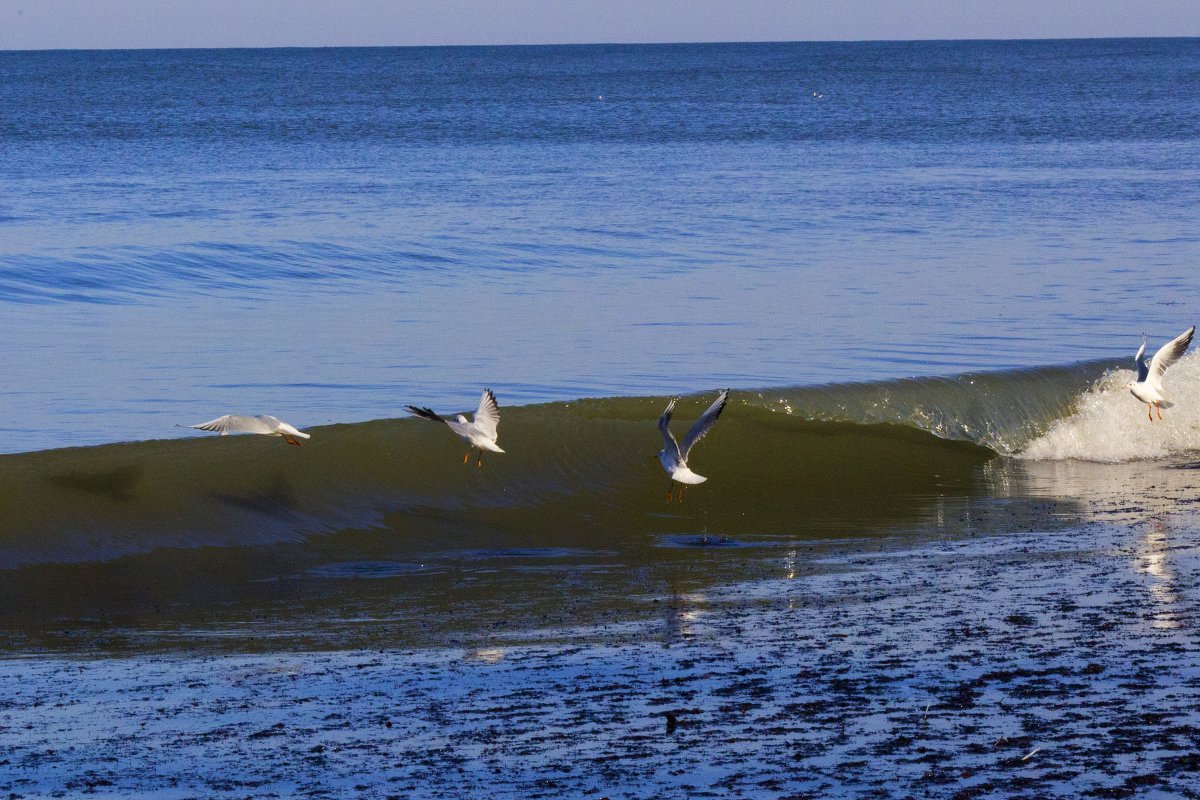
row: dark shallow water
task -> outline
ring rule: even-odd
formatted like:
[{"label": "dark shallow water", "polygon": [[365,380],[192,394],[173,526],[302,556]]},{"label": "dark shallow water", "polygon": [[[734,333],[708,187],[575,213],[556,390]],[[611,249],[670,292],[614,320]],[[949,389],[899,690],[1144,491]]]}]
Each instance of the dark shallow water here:
[{"label": "dark shallow water", "polygon": [[[8,653],[270,652],[314,649],[443,647],[468,643],[502,630],[519,641],[547,630],[603,631],[652,618],[660,598],[676,593],[710,593],[732,584],[837,573],[839,552],[878,553],[881,565],[890,551],[954,542],[1046,535],[1086,543],[1094,525],[1143,523],[1191,508],[1200,489],[1194,461],[1175,459],[1114,464],[1032,461],[999,457],[973,446],[930,439],[923,454],[903,428],[857,435],[877,448],[866,463],[837,464],[834,450],[809,451],[825,479],[770,484],[768,474],[715,473],[710,486],[696,487],[682,503],[666,503],[653,471],[576,493],[532,479],[501,489],[511,475],[496,465],[480,470],[451,458],[428,466],[432,482],[455,482],[454,470],[465,472],[462,485],[439,493],[395,485],[375,497],[392,497],[371,522],[354,523],[374,506],[337,505],[339,527],[312,511],[292,510],[277,496],[181,493],[176,499],[191,516],[188,528],[138,516],[97,519],[87,535],[58,533],[54,542],[8,547],[28,560],[0,571],[0,642]],[[103,497],[76,501],[97,512],[115,504]],[[811,478],[815,471],[785,458],[777,462]],[[817,432],[837,444],[855,440],[844,432]],[[761,492],[754,501],[743,500],[751,483]],[[732,451],[733,469],[746,462]],[[162,508],[168,520],[181,513]]]},{"label": "dark shallow water", "polygon": [[479,607],[475,625],[433,648],[372,647],[365,649],[223,655],[182,651],[96,659],[46,657],[0,661],[0,678],[8,688],[0,707],[0,790],[21,796],[195,797],[546,798],[589,796],[620,798],[771,797],[979,798],[1196,797],[1200,741],[1196,571],[1200,567],[1195,510],[1174,502],[1150,519],[1096,506],[1092,522],[1067,530],[952,538],[910,547],[873,541],[798,547],[780,558],[773,578],[699,590],[647,581],[634,588],[644,607],[636,619],[614,616],[575,626],[558,617],[492,625],[495,608]]}]

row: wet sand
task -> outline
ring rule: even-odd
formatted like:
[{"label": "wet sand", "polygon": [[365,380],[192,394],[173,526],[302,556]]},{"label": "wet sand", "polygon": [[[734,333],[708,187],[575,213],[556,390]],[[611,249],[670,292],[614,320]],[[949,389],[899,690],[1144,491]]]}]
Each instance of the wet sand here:
[{"label": "wet sand", "polygon": [[587,628],[482,632],[470,647],[235,655],[149,655],[113,658],[34,656],[0,662],[0,796],[9,797],[545,797],[947,797],[1200,797],[1200,643],[1196,634],[1200,523],[1190,511],[1148,518],[1085,523],[1066,531],[976,537],[883,548],[845,543],[823,551],[820,564],[798,564],[795,577],[738,583],[707,592],[650,598],[655,617]]}]

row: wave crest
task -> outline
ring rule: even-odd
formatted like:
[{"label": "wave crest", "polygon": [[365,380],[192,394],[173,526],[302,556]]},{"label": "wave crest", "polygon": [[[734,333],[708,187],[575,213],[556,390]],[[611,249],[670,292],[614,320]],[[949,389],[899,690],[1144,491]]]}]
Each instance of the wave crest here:
[{"label": "wave crest", "polygon": [[1193,400],[1200,396],[1200,356],[1193,354],[1184,357],[1165,374],[1164,383],[1166,393],[1177,405],[1164,411],[1162,421],[1147,419],[1146,406],[1133,397],[1126,385],[1136,377],[1134,370],[1122,369],[1109,370],[1075,401],[1072,413],[1051,423],[1045,432],[1015,454],[1020,458],[1034,460],[1078,460],[1113,463],[1166,458],[1200,451],[1200,404]]}]

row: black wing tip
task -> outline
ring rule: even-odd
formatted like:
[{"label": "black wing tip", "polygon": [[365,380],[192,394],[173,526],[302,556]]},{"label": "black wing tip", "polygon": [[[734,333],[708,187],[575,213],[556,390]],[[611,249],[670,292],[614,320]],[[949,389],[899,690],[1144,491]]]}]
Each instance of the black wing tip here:
[{"label": "black wing tip", "polygon": [[406,410],[415,415],[432,421],[443,421],[443,419],[429,408],[408,405],[405,406]]}]

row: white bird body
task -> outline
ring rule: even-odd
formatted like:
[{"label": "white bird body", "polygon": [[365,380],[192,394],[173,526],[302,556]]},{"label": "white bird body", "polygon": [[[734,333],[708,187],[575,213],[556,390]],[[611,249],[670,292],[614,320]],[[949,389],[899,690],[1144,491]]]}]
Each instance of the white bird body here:
[{"label": "white bird body", "polygon": [[1151,386],[1144,383],[1133,382],[1130,385],[1131,394],[1144,403],[1161,407],[1169,408],[1174,404],[1166,398],[1162,391],[1162,386]]},{"label": "white bird body", "polygon": [[1138,374],[1137,379],[1126,386],[1139,401],[1147,404],[1149,417],[1153,422],[1153,411],[1158,408],[1158,417],[1162,420],[1161,409],[1170,407],[1174,404],[1165,396],[1162,380],[1166,369],[1180,359],[1187,350],[1195,331],[1195,325],[1160,348],[1148,364],[1143,358],[1146,348],[1146,337],[1135,357]]},{"label": "white bird body", "polygon": [[[481,450],[477,463],[481,467],[482,450],[500,453],[506,452],[497,445],[499,417],[498,402],[490,389],[485,389],[472,421],[462,414],[456,415],[454,419],[445,419],[428,408],[409,406],[405,406],[409,412],[428,420],[445,423],[452,431],[471,445],[472,449]],[[464,464],[470,458],[470,449],[464,459]]]},{"label": "white bird body", "polygon": [[496,433],[482,430],[478,424],[478,413],[476,417],[476,422],[471,422],[464,415],[458,414],[454,420],[445,420],[449,428],[474,447],[500,453],[505,452],[496,443]]},{"label": "white bird body", "polygon": [[[658,454],[659,460],[665,471],[669,474],[672,481],[687,485],[693,485],[705,482],[707,478],[692,471],[687,464],[687,459],[693,446],[708,433],[715,424],[726,404],[729,390],[723,390],[717,399],[692,427],[684,437],[682,446],[676,441],[669,427],[676,400],[672,399],[657,422],[664,441],[664,447]],[[672,498],[670,489],[668,499]]]},{"label": "white bird body", "polygon": [[290,424],[270,415],[249,416],[245,415],[224,415],[208,422],[188,427],[200,430],[216,432],[223,436],[233,433],[246,433],[282,437],[290,444],[300,446],[298,439],[310,439],[310,435],[299,430]]},{"label": "white bird body", "polygon": [[674,457],[663,451],[659,456],[664,468],[670,475],[671,479],[677,482],[685,484],[694,485],[705,482],[708,478],[695,473],[684,463],[677,462]]}]

